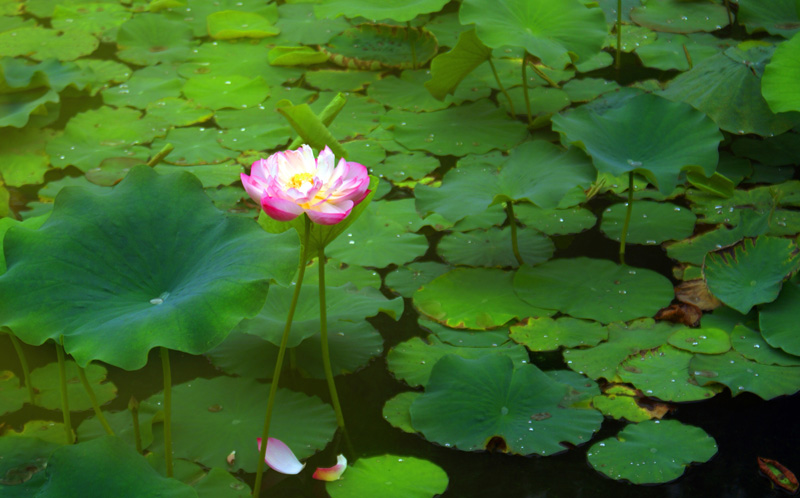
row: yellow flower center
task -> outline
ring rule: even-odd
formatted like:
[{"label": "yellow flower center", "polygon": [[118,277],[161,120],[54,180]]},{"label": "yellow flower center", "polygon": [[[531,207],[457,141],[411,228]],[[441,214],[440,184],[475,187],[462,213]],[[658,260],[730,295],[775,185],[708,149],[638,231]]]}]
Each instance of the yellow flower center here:
[{"label": "yellow flower center", "polygon": [[305,173],[299,173],[292,176],[287,185],[290,188],[297,188],[301,187],[303,183],[308,182],[313,182],[313,175],[309,173],[303,172]]}]

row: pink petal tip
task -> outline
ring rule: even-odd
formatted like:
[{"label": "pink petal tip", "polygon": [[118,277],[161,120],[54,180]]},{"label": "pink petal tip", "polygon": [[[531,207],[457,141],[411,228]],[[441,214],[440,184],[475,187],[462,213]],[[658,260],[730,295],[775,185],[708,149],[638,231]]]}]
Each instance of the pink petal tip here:
[{"label": "pink petal tip", "polygon": [[347,459],[342,455],[337,455],[337,464],[328,468],[317,468],[312,477],[315,479],[325,481],[335,481],[340,479],[347,467]]}]

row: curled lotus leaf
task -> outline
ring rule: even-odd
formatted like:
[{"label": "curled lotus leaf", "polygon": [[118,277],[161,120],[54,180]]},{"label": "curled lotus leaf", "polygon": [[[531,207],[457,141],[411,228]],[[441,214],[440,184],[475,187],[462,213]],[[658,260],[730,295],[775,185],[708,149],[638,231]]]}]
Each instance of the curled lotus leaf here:
[{"label": "curled lotus leaf", "polygon": [[354,69],[370,70],[383,69],[409,69],[424,65],[436,54],[438,46],[435,36],[424,28],[417,28],[378,24],[363,24],[346,30],[332,39],[328,44],[320,47],[323,52],[327,53],[331,61],[338,65]]}]

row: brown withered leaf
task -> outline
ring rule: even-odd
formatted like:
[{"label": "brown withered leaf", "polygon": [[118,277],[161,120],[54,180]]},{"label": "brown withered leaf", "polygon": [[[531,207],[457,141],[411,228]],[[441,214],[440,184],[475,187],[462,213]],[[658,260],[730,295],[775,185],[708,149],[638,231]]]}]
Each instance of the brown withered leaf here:
[{"label": "brown withered leaf", "polygon": [[710,311],[722,305],[721,301],[712,295],[703,279],[694,279],[683,282],[675,287],[676,298],[683,303],[694,305],[704,311]]},{"label": "brown withered leaf", "polygon": [[792,494],[796,494],[800,488],[800,484],[794,474],[788,469],[777,461],[761,457],[757,457],[759,469],[776,485]]},{"label": "brown withered leaf", "polygon": [[673,304],[666,308],[661,309],[655,316],[655,320],[663,320],[681,324],[692,327],[698,324],[703,314],[700,308],[692,304],[680,303]]}]

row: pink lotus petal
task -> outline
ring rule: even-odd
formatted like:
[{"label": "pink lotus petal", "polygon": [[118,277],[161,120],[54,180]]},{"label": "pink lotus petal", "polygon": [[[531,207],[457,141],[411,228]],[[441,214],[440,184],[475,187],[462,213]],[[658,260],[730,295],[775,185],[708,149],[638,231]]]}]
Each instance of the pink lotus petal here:
[{"label": "pink lotus petal", "polygon": [[[275,471],[285,474],[298,474],[306,465],[301,463],[295,456],[289,447],[284,443],[278,439],[269,437],[268,439],[265,460],[266,464]],[[261,450],[262,438],[257,438],[258,449]]]},{"label": "pink lotus petal", "polygon": [[272,218],[279,221],[289,221],[294,219],[304,212],[303,208],[293,202],[276,197],[266,195],[261,198],[261,205],[266,214]]},{"label": "pink lotus petal", "polygon": [[347,200],[336,204],[330,203],[323,203],[313,207],[313,209],[305,210],[312,222],[324,225],[332,225],[340,222],[349,215],[354,205],[352,201]]},{"label": "pink lotus petal", "polygon": [[334,171],[335,162],[335,158],[333,153],[328,146],[326,146],[319,154],[317,160],[317,171],[316,175],[324,182],[329,182]]},{"label": "pink lotus petal", "polygon": [[266,184],[261,180],[254,176],[249,176],[241,172],[240,176],[243,186],[250,197],[256,202],[260,203],[266,189]]},{"label": "pink lotus petal", "polygon": [[341,476],[347,467],[347,459],[342,455],[337,455],[337,464],[328,468],[317,468],[312,477],[315,479],[325,481],[334,481],[339,480]]}]

